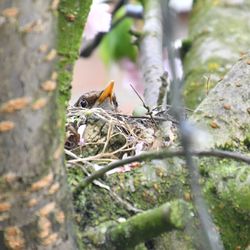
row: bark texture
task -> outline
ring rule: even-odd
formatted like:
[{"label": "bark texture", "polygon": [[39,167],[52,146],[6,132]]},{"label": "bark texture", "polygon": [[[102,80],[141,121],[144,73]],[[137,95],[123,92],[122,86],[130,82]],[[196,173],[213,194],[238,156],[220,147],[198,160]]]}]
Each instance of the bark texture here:
[{"label": "bark texture", "polygon": [[151,108],[155,107],[164,103],[165,93],[166,88],[168,84],[166,77],[164,73],[163,65],[162,48],[162,25],[161,8],[160,1],[148,0],[145,4],[145,12],[144,16],[145,22],[143,32],[142,39],[140,43],[140,66],[144,81],[144,96],[146,104]]},{"label": "bark texture", "polygon": [[74,62],[78,59],[83,29],[86,21],[92,0],[83,0],[85,1],[77,0],[61,0],[58,11],[58,51],[59,59],[57,67],[58,71],[59,92],[60,92],[59,98],[60,104],[64,106],[66,110],[67,103],[70,97],[71,82]]},{"label": "bark texture", "polygon": [[1,147],[0,156],[1,165],[0,170],[1,175],[0,196],[0,249],[7,249],[76,249],[76,243],[74,237],[74,231],[72,227],[72,212],[71,199],[66,182],[65,171],[63,167],[63,144],[62,137],[63,117],[57,101],[57,74],[54,70],[55,61],[57,53],[56,48],[56,12],[58,1],[34,1],[30,0],[18,1],[1,1],[0,5],[1,13],[0,19],[1,73],[0,79],[1,83],[0,97],[1,101],[0,112],[1,117],[0,126],[0,143]]},{"label": "bark texture", "polygon": [[210,92],[207,98],[198,106],[193,115],[192,118],[198,125],[204,128],[213,136],[212,140],[208,141],[206,145],[212,147],[224,145],[233,141],[244,141],[250,129],[249,125],[250,123],[250,90],[249,86],[250,68],[250,54],[248,53],[240,58],[224,78],[224,79],[217,84]]},{"label": "bark texture", "polygon": [[[211,138],[205,136],[203,139],[203,145],[213,148],[217,147],[247,154],[249,151],[249,145],[250,117],[249,113],[250,99],[249,85],[248,80],[250,76],[250,53],[244,56],[235,64],[222,81],[218,83],[203,102],[198,107],[191,118],[197,125],[209,133]],[[249,242],[248,236],[250,232],[250,223],[248,214],[250,210],[250,189],[248,181],[250,174],[249,165],[234,161],[229,160],[217,161],[211,158],[200,161],[200,170],[203,178],[203,190],[209,203],[213,216],[215,222],[219,230],[226,249],[233,249],[239,246],[245,248]],[[237,226],[237,232],[234,230]]]},{"label": "bark texture", "polygon": [[219,79],[223,78],[225,74],[239,57],[249,49],[250,38],[249,34],[250,30],[249,12],[250,8],[250,1],[247,0],[237,4],[229,3],[231,1],[219,1],[199,0],[195,2],[191,17],[189,28],[190,32],[188,40],[184,41],[184,53],[186,53],[184,61],[185,81],[185,94],[187,106],[194,108],[202,101],[207,94],[215,85]]}]

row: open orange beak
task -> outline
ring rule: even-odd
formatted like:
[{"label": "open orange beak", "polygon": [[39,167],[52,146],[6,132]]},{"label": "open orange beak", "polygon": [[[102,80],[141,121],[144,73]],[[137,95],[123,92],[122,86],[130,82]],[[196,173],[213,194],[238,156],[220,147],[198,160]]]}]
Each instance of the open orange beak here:
[{"label": "open orange beak", "polygon": [[114,86],[114,82],[113,79],[103,91],[98,99],[98,100],[99,103],[103,103],[109,96],[110,99],[110,103],[112,100]]}]

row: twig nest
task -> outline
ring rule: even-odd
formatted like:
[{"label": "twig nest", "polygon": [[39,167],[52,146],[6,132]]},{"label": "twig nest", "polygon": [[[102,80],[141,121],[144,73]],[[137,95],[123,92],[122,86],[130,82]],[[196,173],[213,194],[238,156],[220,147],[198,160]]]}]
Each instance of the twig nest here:
[{"label": "twig nest", "polygon": [[133,155],[139,151],[144,151],[151,147],[155,141],[156,127],[155,121],[152,121],[149,117],[136,118],[132,116],[124,115],[105,110],[98,108],[86,109],[78,107],[69,107],[67,112],[66,131],[66,137],[65,148],[77,155],[81,157],[95,157],[92,159],[104,158],[108,158],[112,159],[117,158],[121,158],[125,155]]}]

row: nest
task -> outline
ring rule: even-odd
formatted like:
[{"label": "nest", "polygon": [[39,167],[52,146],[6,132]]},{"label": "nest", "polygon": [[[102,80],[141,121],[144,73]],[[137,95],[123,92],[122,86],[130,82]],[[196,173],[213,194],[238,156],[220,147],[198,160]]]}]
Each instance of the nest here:
[{"label": "nest", "polygon": [[137,154],[140,151],[145,151],[152,147],[158,134],[157,121],[148,117],[135,117],[131,116],[104,110],[100,108],[85,109],[78,107],[69,107],[67,114],[65,151],[69,158],[78,158],[74,161],[88,162],[93,161],[109,162],[115,159],[120,159],[128,156]]}]

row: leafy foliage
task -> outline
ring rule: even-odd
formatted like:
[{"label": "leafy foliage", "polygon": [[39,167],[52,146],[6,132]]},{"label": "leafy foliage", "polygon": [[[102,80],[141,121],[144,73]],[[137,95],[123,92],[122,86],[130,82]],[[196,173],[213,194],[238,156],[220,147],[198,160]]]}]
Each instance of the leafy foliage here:
[{"label": "leafy foliage", "polygon": [[100,48],[101,56],[105,63],[109,64],[113,61],[117,61],[125,57],[125,58],[129,58],[130,60],[135,61],[137,56],[137,50],[136,46],[132,44],[132,39],[130,33],[129,35],[129,30],[130,30],[133,24],[133,22],[131,18],[127,18],[124,20],[111,31],[106,35],[101,44]]}]

